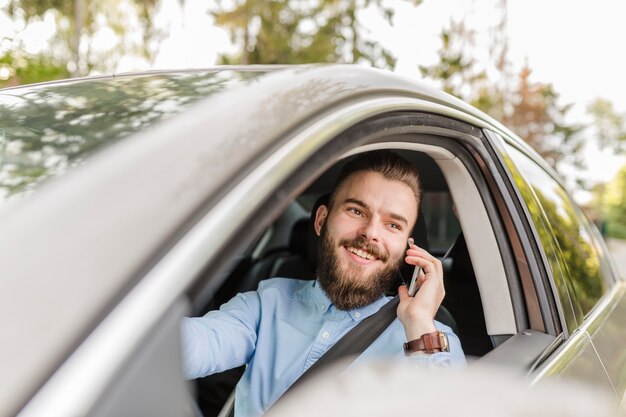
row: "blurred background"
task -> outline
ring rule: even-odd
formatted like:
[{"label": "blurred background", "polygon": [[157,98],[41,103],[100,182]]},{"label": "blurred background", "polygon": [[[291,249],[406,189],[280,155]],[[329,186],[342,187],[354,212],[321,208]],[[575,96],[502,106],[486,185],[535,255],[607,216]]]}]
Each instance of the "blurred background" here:
[{"label": "blurred background", "polygon": [[626,37],[626,3],[622,1],[517,0],[121,0],[0,0],[0,88],[64,78],[155,69],[194,68],[225,64],[353,63],[387,69],[414,79],[421,79],[470,103],[498,119],[527,141],[558,171],[579,202],[609,240],[612,250],[626,254],[626,206],[626,85],[622,78],[626,71],[623,41]]}]

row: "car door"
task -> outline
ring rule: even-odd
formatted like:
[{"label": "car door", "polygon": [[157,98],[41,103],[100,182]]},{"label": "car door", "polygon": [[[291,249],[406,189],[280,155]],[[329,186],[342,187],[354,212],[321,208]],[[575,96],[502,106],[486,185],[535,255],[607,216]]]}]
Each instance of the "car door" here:
[{"label": "car door", "polygon": [[[181,377],[178,319],[197,310],[230,274],[237,256],[254,242],[302,191],[342,157],[372,149],[397,149],[427,153],[439,165],[448,181],[470,249],[484,307],[486,327],[495,352],[506,352],[505,340],[522,341],[512,357],[503,353],[508,362],[527,367],[553,343],[566,325],[556,313],[555,300],[542,295],[551,287],[541,288],[541,277],[525,281],[538,266],[523,259],[532,249],[518,255],[517,250],[532,244],[518,225],[516,207],[480,128],[489,123],[461,110],[461,104],[439,96],[433,99],[425,89],[418,94],[402,80],[381,81],[379,74],[322,69],[289,71],[252,83],[250,87],[213,98],[159,128],[138,135],[137,140],[111,148],[95,162],[49,188],[37,200],[44,203],[12,215],[13,229],[6,219],[0,254],[6,272],[23,272],[25,279],[70,277],[85,287],[118,281],[101,306],[56,357],[46,357],[46,369],[39,370],[28,389],[13,396],[9,415],[24,407],[20,415],[194,415],[194,408],[189,386]],[[87,304],[93,291],[88,288],[77,294],[60,293],[68,303],[79,296]],[[17,227],[36,218],[36,228],[29,228],[27,239]],[[10,244],[11,237],[19,237],[28,243],[27,250]],[[28,263],[30,256],[43,258],[47,263]],[[33,320],[43,315],[31,302]],[[88,258],[74,259],[75,253],[90,254]]]},{"label": "car door", "polygon": [[624,360],[617,359],[623,351],[623,344],[614,345],[617,340],[624,340],[624,336],[617,328],[618,316],[624,312],[624,283],[617,278],[607,250],[600,235],[549,168],[520,144],[512,140],[504,140],[500,138],[500,151],[527,217],[541,258],[549,277],[550,290],[545,294],[553,297],[558,306],[559,317],[563,327],[560,342],[552,346],[535,365],[534,381],[549,376],[573,378],[600,386],[621,398],[623,391]]}]

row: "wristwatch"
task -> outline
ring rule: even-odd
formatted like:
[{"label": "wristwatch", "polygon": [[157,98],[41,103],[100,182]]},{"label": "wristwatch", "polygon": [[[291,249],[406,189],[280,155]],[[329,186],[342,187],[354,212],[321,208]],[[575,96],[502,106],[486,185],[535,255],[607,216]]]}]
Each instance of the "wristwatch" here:
[{"label": "wristwatch", "polygon": [[441,331],[437,331],[431,333],[423,334],[420,338],[404,343],[404,352],[406,356],[410,356],[412,354],[420,352],[429,354],[441,352],[449,352],[449,345],[446,333]]}]

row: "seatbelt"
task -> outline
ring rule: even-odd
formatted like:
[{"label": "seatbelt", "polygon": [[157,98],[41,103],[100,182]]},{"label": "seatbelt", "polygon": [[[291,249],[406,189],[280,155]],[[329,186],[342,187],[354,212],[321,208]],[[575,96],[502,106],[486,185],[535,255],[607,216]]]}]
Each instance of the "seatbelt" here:
[{"label": "seatbelt", "polygon": [[348,332],[297,379],[287,390],[284,395],[298,385],[307,380],[326,366],[342,358],[358,356],[372,344],[378,337],[397,317],[397,308],[399,304],[399,296],[395,296],[375,313],[363,320]]}]

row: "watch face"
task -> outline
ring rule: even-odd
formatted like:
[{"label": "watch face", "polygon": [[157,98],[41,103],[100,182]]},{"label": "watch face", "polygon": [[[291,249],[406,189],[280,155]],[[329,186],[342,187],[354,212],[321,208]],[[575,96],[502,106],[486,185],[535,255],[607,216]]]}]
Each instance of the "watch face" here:
[{"label": "watch face", "polygon": [[449,346],[447,334],[444,332],[439,332],[439,338],[441,345],[441,351],[444,352],[449,352]]}]

